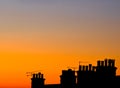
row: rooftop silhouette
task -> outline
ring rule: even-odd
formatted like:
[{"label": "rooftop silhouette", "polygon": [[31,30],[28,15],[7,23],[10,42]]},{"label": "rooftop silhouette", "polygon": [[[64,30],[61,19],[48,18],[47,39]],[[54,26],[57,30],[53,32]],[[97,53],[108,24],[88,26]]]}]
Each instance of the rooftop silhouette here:
[{"label": "rooftop silhouette", "polygon": [[77,71],[70,69],[66,70],[62,70],[62,74],[60,76],[60,84],[51,84],[47,85],[43,82],[45,82],[45,78],[44,78],[43,74],[39,73],[36,73],[32,75],[31,82],[31,88],[89,88],[87,87],[92,88],[110,88],[108,87],[116,88],[120,88],[120,76],[117,76],[116,73],[117,67],[115,67],[115,60],[113,59],[106,59],[102,61],[98,60],[97,62],[97,66],[93,66],[92,64],[84,65],[79,65],[78,69]]}]

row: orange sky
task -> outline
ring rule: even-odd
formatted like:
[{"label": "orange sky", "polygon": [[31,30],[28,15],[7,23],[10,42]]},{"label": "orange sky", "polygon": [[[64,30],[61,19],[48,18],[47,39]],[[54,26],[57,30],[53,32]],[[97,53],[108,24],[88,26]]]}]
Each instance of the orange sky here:
[{"label": "orange sky", "polygon": [[[7,81],[7,84],[12,86],[14,85],[19,86],[23,85],[23,86],[27,85],[30,86],[30,78],[26,76],[25,72],[32,71],[40,70],[44,75],[46,79],[45,83],[59,83],[60,78],[58,77],[61,75],[62,69],[67,69],[67,67],[78,67],[79,61],[86,61],[89,63],[81,63],[83,64],[87,64],[91,63],[95,65],[97,60],[102,60],[105,58],[111,58],[116,59],[116,66],[119,67],[120,58],[119,53],[118,46],[109,45],[105,43],[106,44],[98,44],[97,42],[93,43],[89,42],[89,44],[85,44],[87,43],[86,41],[79,43],[74,41],[76,41],[77,40],[70,38],[73,40],[69,40],[65,39],[67,41],[62,40],[56,41],[56,40],[52,38],[52,40],[50,41],[46,39],[48,41],[41,40],[42,42],[37,41],[35,40],[31,40],[17,36],[12,34],[11,37],[2,39],[1,42],[1,48],[0,52],[1,64],[0,70],[1,68],[1,73],[0,79],[3,81],[0,81],[0,83],[3,87]],[[117,74],[120,74],[119,69],[117,70]],[[34,36],[38,36],[36,32]],[[11,81],[9,80],[7,79],[11,79]]]},{"label": "orange sky", "polygon": [[118,68],[117,75],[120,75],[120,44],[120,24],[119,26],[120,20],[120,14],[119,5],[120,1],[107,0],[103,2],[104,1],[83,0],[85,1],[79,0],[69,0],[64,1],[54,0],[49,1],[43,0],[34,0],[36,1],[28,0],[23,1],[5,0],[0,0],[0,9],[1,13],[0,18],[0,59],[0,67],[1,71],[0,76],[0,87],[5,88],[18,88],[22,87],[26,88],[30,88],[30,77],[26,77],[26,72],[40,70],[44,75],[46,79],[45,83],[59,83],[61,73],[63,69],[67,69],[67,67],[78,67],[79,61],[86,61],[89,63],[81,63],[83,64],[87,64],[91,63],[96,65],[97,60],[102,60],[105,58],[112,58],[116,60],[116,65]]}]

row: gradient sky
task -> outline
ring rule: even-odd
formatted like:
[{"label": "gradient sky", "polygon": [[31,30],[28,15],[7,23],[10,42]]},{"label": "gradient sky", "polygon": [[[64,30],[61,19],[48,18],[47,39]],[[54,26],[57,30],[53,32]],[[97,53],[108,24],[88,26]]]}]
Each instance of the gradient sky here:
[{"label": "gradient sky", "polygon": [[[33,71],[38,70],[45,74],[46,83],[59,83],[61,73],[62,69],[67,69],[67,67],[78,67],[79,61],[88,61],[82,64],[87,64],[91,63],[95,65],[98,59],[102,60],[105,58],[112,58],[116,60],[116,67],[120,68],[120,24],[120,0],[0,0],[0,71],[0,87],[5,88],[14,88],[12,87],[18,88],[22,87],[30,88],[30,77],[27,77],[25,73],[29,71]],[[118,75],[120,74],[120,69],[116,70]]]}]

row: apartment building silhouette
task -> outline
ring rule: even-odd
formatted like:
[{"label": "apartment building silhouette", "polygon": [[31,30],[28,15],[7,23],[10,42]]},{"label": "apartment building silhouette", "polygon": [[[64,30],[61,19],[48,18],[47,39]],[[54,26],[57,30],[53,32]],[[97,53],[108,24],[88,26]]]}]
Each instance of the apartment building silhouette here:
[{"label": "apartment building silhouette", "polygon": [[116,73],[117,67],[115,67],[115,60],[113,59],[105,59],[102,61],[98,60],[97,62],[97,66],[93,66],[92,64],[89,64],[85,66],[86,65],[79,65],[78,70],[79,71],[75,71],[71,69],[66,70],[62,70],[62,74],[60,76],[60,84],[51,84],[47,85],[44,83],[45,79],[41,73],[33,74],[32,78],[31,79],[31,88],[112,88],[110,87],[115,88],[120,88],[120,76],[117,76]]}]

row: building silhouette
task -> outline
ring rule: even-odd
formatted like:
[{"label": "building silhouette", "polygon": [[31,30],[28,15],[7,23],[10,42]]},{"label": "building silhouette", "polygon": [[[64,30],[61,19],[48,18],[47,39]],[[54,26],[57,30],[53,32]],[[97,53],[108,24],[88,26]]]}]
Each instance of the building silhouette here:
[{"label": "building silhouette", "polygon": [[45,78],[44,80],[43,73],[42,75],[39,71],[39,73],[35,73],[32,75],[31,82],[31,88],[44,88],[44,84],[45,86],[44,82]]},{"label": "building silhouette", "polygon": [[76,86],[76,80],[75,71],[72,71],[72,69],[67,69],[69,70],[64,70],[62,71],[62,75],[59,77],[61,78],[60,83],[61,88],[75,88]]},{"label": "building silhouette", "polygon": [[113,59],[106,59],[102,61],[98,60],[97,62],[97,66],[93,66],[92,64],[84,65],[79,65],[79,69],[76,71],[75,71],[71,69],[66,70],[62,70],[62,74],[60,76],[60,84],[52,84],[46,85],[44,84],[45,78],[44,80],[43,74],[39,73],[37,74],[33,74],[33,77],[31,79],[32,81],[31,88],[112,88],[110,87],[115,88],[120,88],[120,76],[117,76],[116,73],[117,67],[115,67],[115,60]]},{"label": "building silhouette", "polygon": [[[103,87],[109,87],[113,86],[114,87],[116,86],[118,81],[115,79],[118,79],[117,75],[116,77],[116,72],[117,68],[115,66],[115,60],[111,59],[106,59],[103,61],[97,61],[97,66],[92,66],[92,64],[90,64],[87,66],[81,65],[79,66],[79,70],[77,72],[77,84],[78,88],[87,88],[88,86],[93,88],[97,88],[96,87],[96,85],[99,85],[99,87],[105,88]],[[95,85],[93,84],[97,84]]]}]

